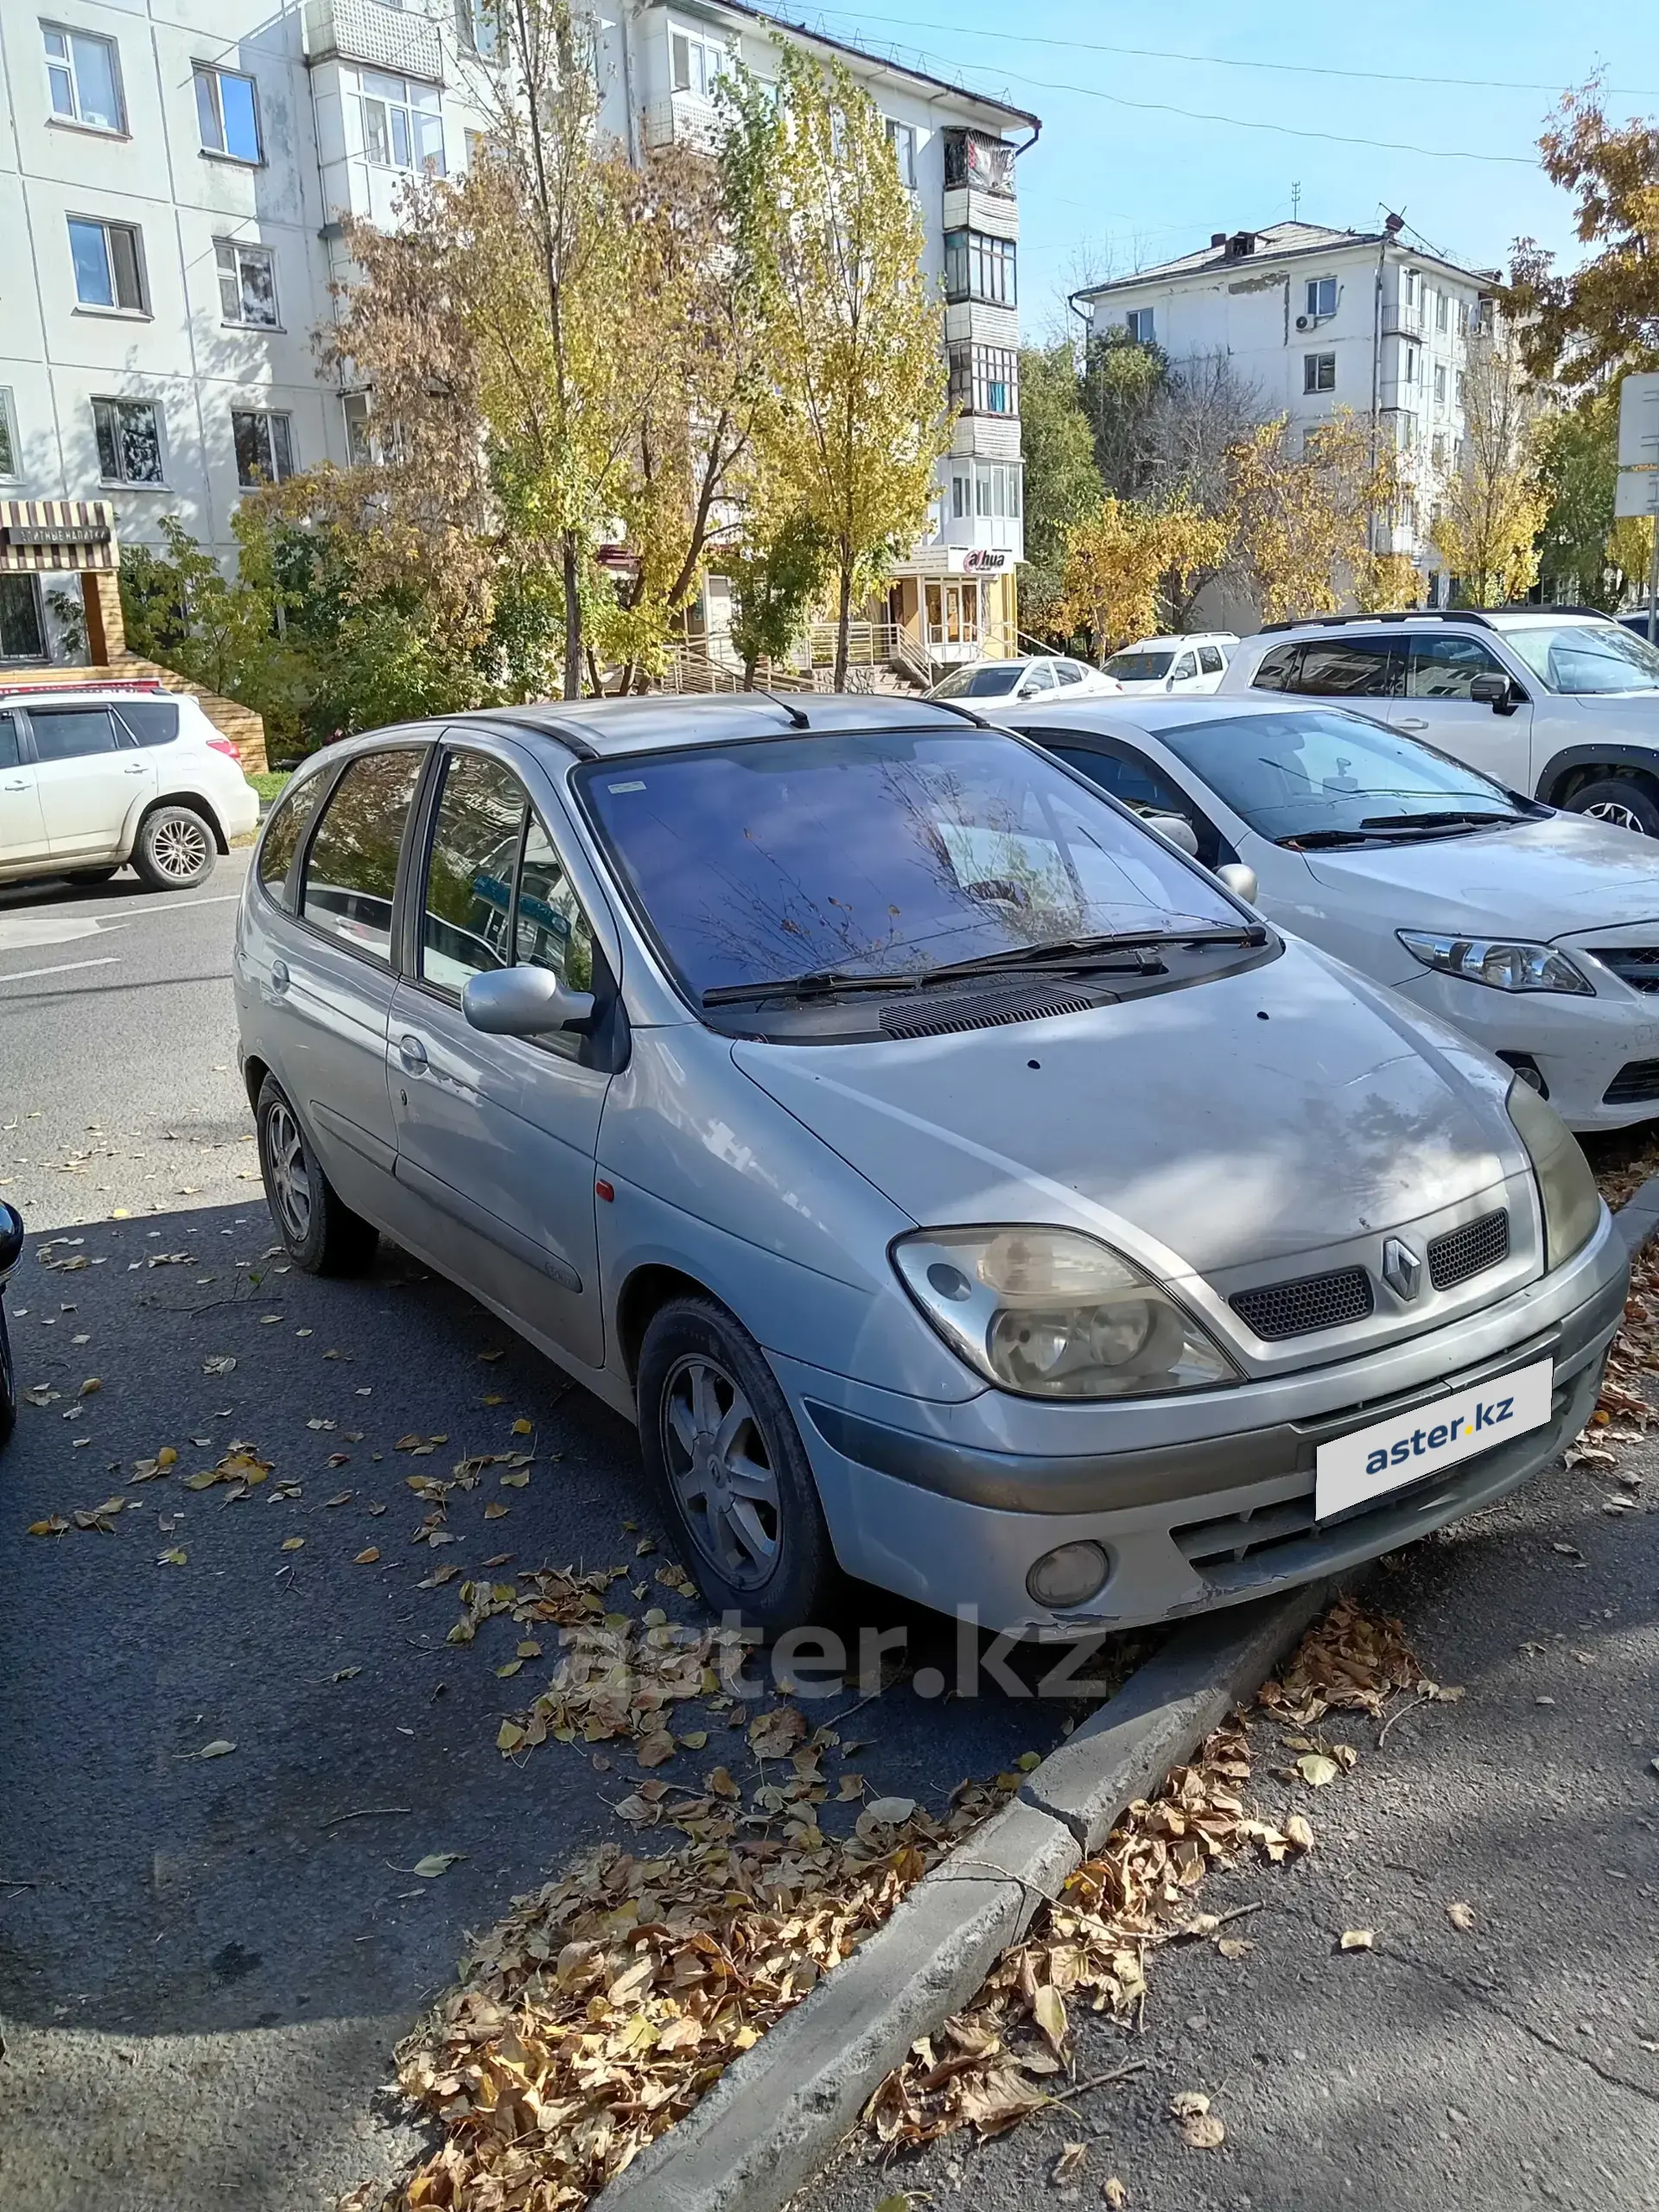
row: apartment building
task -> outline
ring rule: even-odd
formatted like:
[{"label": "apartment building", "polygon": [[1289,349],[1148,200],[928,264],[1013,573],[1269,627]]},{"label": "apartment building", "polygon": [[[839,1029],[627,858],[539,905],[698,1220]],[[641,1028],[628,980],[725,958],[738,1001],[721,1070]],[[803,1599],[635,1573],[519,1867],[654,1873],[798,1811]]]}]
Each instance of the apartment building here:
[{"label": "apartment building", "polygon": [[1087,307],[1093,336],[1116,331],[1162,349],[1173,361],[1224,353],[1240,380],[1255,390],[1264,414],[1287,414],[1294,435],[1305,435],[1336,409],[1379,416],[1396,442],[1408,498],[1392,519],[1378,518],[1374,551],[1406,554],[1424,575],[1429,605],[1441,602],[1446,582],[1439,555],[1427,539],[1437,486],[1459,461],[1467,345],[1494,310],[1498,271],[1466,270],[1405,242],[1398,219],[1390,218],[1381,231],[1367,234],[1297,221],[1213,235],[1207,248],[1121,280],[1084,289],[1073,300]]},{"label": "apartment building", "polygon": [[[321,379],[312,338],[350,270],[340,242],[341,213],[391,225],[399,188],[413,173],[461,171],[488,124],[492,16],[462,0],[0,0],[0,78],[8,121],[0,142],[0,531],[92,527],[40,519],[94,501],[119,543],[156,543],[168,515],[229,563],[236,505],[247,488],[315,464],[368,456],[368,397]],[[889,610],[941,659],[1013,647],[1014,569],[1022,551],[1017,386],[1017,225],[1013,131],[1034,140],[1037,119],[725,0],[594,0],[589,13],[607,129],[633,153],[669,138],[708,143],[718,79],[738,55],[762,78],[775,73],[775,35],[845,60],[887,117],[895,157],[925,219],[927,272],[945,297],[952,391],[963,409],[927,537],[895,569]],[[0,563],[0,663],[49,657],[63,637],[49,575],[26,573],[22,556]]]}]

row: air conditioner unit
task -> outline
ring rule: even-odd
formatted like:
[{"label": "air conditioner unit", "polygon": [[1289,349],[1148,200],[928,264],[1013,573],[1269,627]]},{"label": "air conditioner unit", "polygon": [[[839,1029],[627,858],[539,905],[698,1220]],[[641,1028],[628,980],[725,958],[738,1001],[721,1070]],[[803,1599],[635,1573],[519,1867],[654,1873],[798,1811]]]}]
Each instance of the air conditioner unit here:
[{"label": "air conditioner unit", "polygon": [[1296,318],[1296,326],[1299,330],[1305,330],[1309,327],[1312,318],[1303,314]]}]

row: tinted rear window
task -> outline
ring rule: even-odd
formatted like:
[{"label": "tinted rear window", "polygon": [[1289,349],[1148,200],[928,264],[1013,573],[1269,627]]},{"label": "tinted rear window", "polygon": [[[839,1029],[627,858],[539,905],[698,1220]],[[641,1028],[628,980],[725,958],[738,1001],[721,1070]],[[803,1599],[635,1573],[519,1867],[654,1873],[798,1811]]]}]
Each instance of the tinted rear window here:
[{"label": "tinted rear window", "polygon": [[174,741],[179,732],[179,709],[175,702],[160,699],[144,699],[123,702],[117,711],[140,747],[157,746]]},{"label": "tinted rear window", "polygon": [[350,763],[336,785],[308,849],[302,901],[304,918],[371,957],[390,963],[393,896],[403,834],[425,755],[424,749],[404,748],[364,755]]},{"label": "tinted rear window", "polygon": [[256,863],[260,883],[274,898],[281,899],[293,860],[327,779],[316,774],[280,799],[266,826]]},{"label": "tinted rear window", "polygon": [[1173,652],[1125,652],[1112,657],[1105,664],[1105,674],[1121,682],[1141,682],[1160,681],[1170,674],[1174,658]]},{"label": "tinted rear window", "polygon": [[30,708],[29,717],[38,760],[45,763],[115,752],[118,742],[111,715],[105,708]]}]

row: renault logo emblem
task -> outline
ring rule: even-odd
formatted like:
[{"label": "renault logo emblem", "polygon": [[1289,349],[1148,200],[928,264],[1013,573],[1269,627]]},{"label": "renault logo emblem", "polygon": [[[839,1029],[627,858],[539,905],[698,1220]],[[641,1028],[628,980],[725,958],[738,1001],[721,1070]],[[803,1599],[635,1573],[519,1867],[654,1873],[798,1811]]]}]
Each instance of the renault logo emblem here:
[{"label": "renault logo emblem", "polygon": [[1422,1262],[1404,1242],[1396,1237],[1389,1237],[1384,1243],[1382,1272],[1385,1281],[1402,1302],[1410,1302],[1419,1293],[1422,1277]]}]

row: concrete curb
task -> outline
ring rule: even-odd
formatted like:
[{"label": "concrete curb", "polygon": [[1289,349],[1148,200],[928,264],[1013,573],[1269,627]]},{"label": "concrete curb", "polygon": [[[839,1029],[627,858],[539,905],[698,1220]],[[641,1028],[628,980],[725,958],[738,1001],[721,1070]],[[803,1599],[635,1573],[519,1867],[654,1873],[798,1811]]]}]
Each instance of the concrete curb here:
[{"label": "concrete curb", "polygon": [[881,1928],[724,2074],[694,2109],[644,2152],[594,2202],[594,2212],[775,2212],[815,2174],[912,2043],[969,2000],[996,1960],[1135,1799],[1149,1795],[1233,1707],[1249,1696],[1330,1600],[1335,1585],[1320,1582],[1199,1619],[1178,1630],[1104,1707],[1033,1772],[1015,1798],[924,1878]]},{"label": "concrete curb", "polygon": [[1659,1175],[1649,1178],[1613,1214],[1613,1221],[1632,1261],[1642,1249],[1659,1230]]}]

